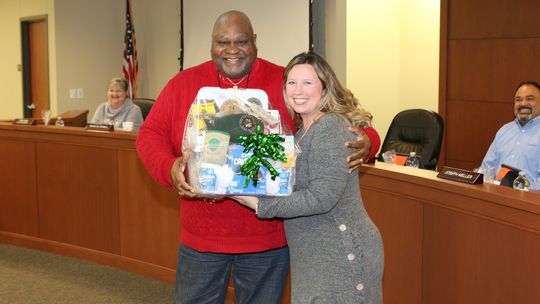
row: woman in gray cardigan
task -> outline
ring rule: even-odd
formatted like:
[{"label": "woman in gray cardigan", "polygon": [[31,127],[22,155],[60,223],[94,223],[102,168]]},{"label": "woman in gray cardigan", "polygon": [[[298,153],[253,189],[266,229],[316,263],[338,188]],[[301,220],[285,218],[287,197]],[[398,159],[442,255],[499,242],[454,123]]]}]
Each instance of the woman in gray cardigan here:
[{"label": "woman in gray cardigan", "polygon": [[343,146],[343,142],[354,139],[347,127],[354,125],[371,125],[371,114],[365,111],[351,92],[340,84],[331,68],[322,57],[312,52],[307,52],[295,56],[285,69],[284,94],[288,105],[294,112],[300,127],[294,139],[302,151],[297,158],[295,191],[289,197],[271,197],[234,196],[237,201],[255,210],[259,218],[284,218],[286,235],[290,250],[292,279],[292,303],[382,303],[383,248],[380,233],[365,211],[360,194],[358,180],[358,171],[349,174],[346,157],[354,151]]},{"label": "woman in gray cardigan", "polygon": [[95,123],[114,124],[116,129],[122,129],[122,122],[133,122],[133,131],[138,131],[139,127],[143,123],[143,119],[141,109],[128,98],[128,82],[125,78],[117,77],[110,80],[107,92],[107,101],[99,105],[90,122]]}]

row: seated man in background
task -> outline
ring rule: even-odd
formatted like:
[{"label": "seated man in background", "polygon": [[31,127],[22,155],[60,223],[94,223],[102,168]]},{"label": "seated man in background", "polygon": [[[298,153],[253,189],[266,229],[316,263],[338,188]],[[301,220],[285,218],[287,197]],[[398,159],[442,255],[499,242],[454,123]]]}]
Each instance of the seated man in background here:
[{"label": "seated man in background", "polygon": [[519,84],[515,96],[514,111],[516,118],[514,121],[508,123],[498,130],[496,136],[482,162],[481,169],[486,169],[490,167],[495,168],[497,173],[501,168],[501,164],[505,164],[525,172],[526,176],[530,183],[530,189],[540,190],[540,118],[538,117],[540,113],[540,84],[533,81],[526,81]]}]

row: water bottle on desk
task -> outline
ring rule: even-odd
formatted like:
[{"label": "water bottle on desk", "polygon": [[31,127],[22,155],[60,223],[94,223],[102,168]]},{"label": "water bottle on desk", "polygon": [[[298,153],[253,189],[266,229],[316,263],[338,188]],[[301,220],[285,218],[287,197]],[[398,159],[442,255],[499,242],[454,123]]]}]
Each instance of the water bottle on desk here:
[{"label": "water bottle on desk", "polygon": [[523,191],[529,191],[529,187],[530,185],[529,180],[528,180],[524,171],[520,171],[518,177],[514,180],[513,184],[513,188],[516,189]]},{"label": "water bottle on desk", "polygon": [[416,155],[415,151],[411,151],[413,152],[410,152],[408,157],[405,163],[406,166],[415,168],[419,168],[420,164],[420,160],[418,156]]},{"label": "water bottle on desk", "polygon": [[65,124],[61,117],[58,116],[55,123],[55,126],[59,127],[63,127]]}]

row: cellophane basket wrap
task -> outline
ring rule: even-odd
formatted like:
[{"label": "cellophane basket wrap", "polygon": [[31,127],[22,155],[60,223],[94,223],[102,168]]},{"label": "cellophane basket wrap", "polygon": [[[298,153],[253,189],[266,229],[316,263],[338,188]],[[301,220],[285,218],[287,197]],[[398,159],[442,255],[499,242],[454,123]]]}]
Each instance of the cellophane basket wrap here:
[{"label": "cellophane basket wrap", "polygon": [[218,198],[231,195],[286,196],[291,194],[294,186],[296,157],[298,152],[290,128],[282,124],[279,111],[270,109],[267,95],[264,91],[256,89],[224,89],[213,87],[202,87],[192,105],[186,122],[182,149],[188,160],[188,182],[200,197]]}]

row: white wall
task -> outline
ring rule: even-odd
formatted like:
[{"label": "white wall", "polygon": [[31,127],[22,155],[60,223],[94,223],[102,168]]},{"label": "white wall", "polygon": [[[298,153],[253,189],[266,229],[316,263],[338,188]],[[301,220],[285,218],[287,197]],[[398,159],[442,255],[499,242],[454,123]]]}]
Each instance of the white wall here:
[{"label": "white wall", "polygon": [[[76,0],[56,0],[55,7],[56,21],[56,52],[57,74],[58,81],[57,86],[57,110],[52,113],[61,113],[68,110],[77,109],[90,109],[92,113],[98,105],[106,100],[105,94],[108,82],[112,77],[121,76],[123,41],[123,30],[125,22],[125,1],[116,1],[98,0],[94,1]],[[70,88],[83,88],[84,96],[80,99],[71,99],[69,93]]]},{"label": "white wall", "polygon": [[[0,99],[3,105],[0,119],[8,119],[22,116],[22,76],[16,65],[21,63],[20,36],[19,28],[20,18],[37,15],[48,15],[50,80],[50,102],[53,115],[72,109],[90,109],[90,118],[99,103],[104,102],[106,87],[111,77],[121,76],[123,44],[125,25],[125,0],[1,0],[0,5],[0,34],[7,47],[0,57],[0,65],[2,69]],[[195,39],[185,41],[186,51],[184,68],[210,59],[210,36],[213,23],[220,13],[237,8],[247,13],[252,19],[258,38],[259,55],[278,64],[286,64],[292,56],[308,48],[308,0],[255,1],[239,0],[220,2],[205,0],[187,0],[183,2],[187,12],[183,14],[187,39],[190,33]],[[137,46],[139,67],[138,96],[156,98],[164,85],[179,69],[179,53],[180,9],[178,0],[133,0],[133,16]],[[80,99],[70,99],[69,90],[73,88],[82,88],[85,96]]]},{"label": "white wall", "polygon": [[222,1],[208,0],[184,0],[184,44],[185,48],[184,61],[184,68],[194,66],[210,59],[211,33],[216,18],[221,14],[229,10],[239,10],[245,13],[250,19],[257,37],[258,56],[280,65],[286,65],[293,56],[309,49],[309,0],[277,0],[269,1],[235,0]]},{"label": "white wall", "polygon": [[147,97],[155,99],[168,80],[174,76],[179,70],[179,58],[180,30],[180,0],[161,0],[157,1],[149,0],[133,0],[134,4],[134,12],[137,40],[137,47],[139,54],[139,64],[142,70],[139,75],[139,97]]},{"label": "white wall", "polygon": [[18,67],[21,63],[21,41],[20,24],[21,18],[25,18],[42,15],[49,15],[53,8],[53,0],[0,0],[0,41],[2,41],[2,47],[0,51],[0,103],[1,107],[0,114],[0,119],[9,119],[17,117],[22,117],[23,110],[22,101],[23,96],[22,83],[22,73],[18,71]]},{"label": "white wall", "polygon": [[362,104],[374,115],[374,125],[383,139],[394,116],[401,110],[412,108],[438,109],[438,88],[440,0],[392,0],[364,1],[348,0],[347,8],[347,85],[359,99]]},{"label": "white wall", "polygon": [[[382,0],[376,1],[344,0],[326,0],[327,9],[326,40],[326,54],[340,78],[375,116],[374,125],[383,139],[392,118],[401,110],[409,108],[438,109],[438,73],[440,0]],[[19,18],[48,14],[49,48],[51,108],[55,114],[71,109],[89,109],[92,115],[97,105],[105,100],[106,85],[111,77],[121,75],[125,12],[125,0],[0,0],[0,38],[4,45],[0,53],[0,119],[9,119],[22,116],[22,77],[16,66],[21,63]],[[235,0],[224,1],[202,0],[184,0],[186,35],[196,33],[198,46],[193,42],[185,41],[186,52],[185,63],[186,67],[209,59],[211,28],[216,17],[225,10],[238,9],[245,11],[251,18],[258,37],[259,55],[284,66],[292,56],[308,48],[307,26],[308,0],[274,1]],[[139,96],[156,98],[164,84],[178,71],[179,39],[179,0],[133,0],[135,31],[139,56]],[[69,99],[69,89],[83,87],[85,95],[83,99]],[[188,13],[192,9],[205,9],[205,15]]]},{"label": "white wall", "polygon": [[347,46],[347,26],[346,1],[338,0],[319,0],[321,1],[325,1],[325,38],[325,58],[335,71],[336,75],[342,84],[346,84],[347,58],[346,56],[347,52],[346,44]]},{"label": "white wall", "polygon": [[[109,80],[114,77],[122,76],[122,66],[124,43],[126,6],[123,0],[112,1],[108,0],[56,0],[56,32],[58,87],[58,113],[73,109],[90,109],[90,119],[98,105],[106,100],[106,90]],[[138,82],[138,97],[156,98],[168,79],[178,72],[179,1],[175,0],[152,1],[148,0],[134,0],[132,10],[139,67]],[[69,95],[70,88],[83,88],[84,94],[83,99],[72,99]]]},{"label": "white wall", "polygon": [[[0,119],[9,119],[22,116],[22,75],[17,69],[17,65],[21,64],[20,19],[40,15],[47,15],[48,20],[50,104],[53,115],[72,109],[89,109],[91,117],[97,105],[105,100],[106,87],[110,78],[122,75],[122,54],[124,46],[125,16],[125,0],[1,0],[0,5],[0,36],[4,46],[0,54],[0,102],[2,106]],[[179,0],[134,0],[133,7],[136,39],[139,56],[139,96],[155,98],[168,79],[178,71],[179,7]],[[83,99],[70,99],[69,88],[82,88],[84,92]]]},{"label": "white wall", "polygon": [[423,108],[438,112],[439,64],[440,8],[440,0],[408,0],[401,5],[400,42],[401,47],[400,54],[400,109]]}]

